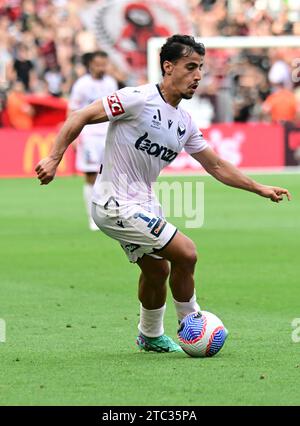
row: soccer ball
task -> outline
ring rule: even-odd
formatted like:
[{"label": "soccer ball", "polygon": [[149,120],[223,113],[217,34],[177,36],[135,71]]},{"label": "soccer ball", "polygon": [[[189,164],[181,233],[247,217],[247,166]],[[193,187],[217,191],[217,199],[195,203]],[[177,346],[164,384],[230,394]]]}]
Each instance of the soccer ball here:
[{"label": "soccer ball", "polygon": [[202,311],[200,312],[195,312],[188,315],[181,321],[177,334],[181,348],[189,355],[193,357],[211,357],[220,351],[224,344],[228,333],[221,320],[215,315],[206,311]]}]

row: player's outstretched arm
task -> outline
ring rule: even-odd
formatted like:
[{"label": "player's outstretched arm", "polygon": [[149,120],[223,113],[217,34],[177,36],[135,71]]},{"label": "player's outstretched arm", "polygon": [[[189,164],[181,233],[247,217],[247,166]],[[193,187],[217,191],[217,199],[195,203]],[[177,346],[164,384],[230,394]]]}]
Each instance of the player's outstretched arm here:
[{"label": "player's outstretched arm", "polygon": [[249,177],[245,175],[233,165],[217,156],[211,148],[207,148],[202,151],[191,155],[204,167],[206,171],[218,180],[227,185],[249,191],[270,199],[274,202],[278,202],[282,201],[284,195],[286,195],[288,200],[291,200],[291,196],[288,190],[283,188],[263,185],[253,180]]},{"label": "player's outstretched arm", "polygon": [[53,180],[58,166],[68,146],[75,140],[82,130],[85,125],[98,123],[108,121],[108,117],[107,116],[101,100],[98,100],[82,109],[71,113],[68,117],[58,134],[53,147],[50,152],[49,156],[41,160],[37,165],[35,169],[37,176],[41,183],[40,185],[47,184]]}]

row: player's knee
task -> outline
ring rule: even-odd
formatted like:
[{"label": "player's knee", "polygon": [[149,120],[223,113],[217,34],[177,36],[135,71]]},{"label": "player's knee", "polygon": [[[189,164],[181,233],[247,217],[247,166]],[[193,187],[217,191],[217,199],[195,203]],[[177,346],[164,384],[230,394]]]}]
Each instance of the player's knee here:
[{"label": "player's knee", "polygon": [[190,241],[190,242],[185,248],[181,257],[181,262],[184,267],[189,269],[192,270],[193,270],[196,264],[197,260],[197,252],[196,247],[193,242]]},{"label": "player's knee", "polygon": [[196,249],[191,249],[193,250],[189,250],[186,255],[185,260],[188,265],[193,268],[196,264],[197,260],[197,253]]}]

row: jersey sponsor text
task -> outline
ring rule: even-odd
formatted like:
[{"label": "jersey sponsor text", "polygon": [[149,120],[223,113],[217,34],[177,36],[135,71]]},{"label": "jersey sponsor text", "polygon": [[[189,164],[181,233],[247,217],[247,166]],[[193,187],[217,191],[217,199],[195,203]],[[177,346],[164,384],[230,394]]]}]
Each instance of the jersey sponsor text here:
[{"label": "jersey sponsor text", "polygon": [[152,143],[151,140],[147,139],[148,135],[147,131],[145,134],[136,140],[135,144],[135,148],[139,150],[147,152],[150,155],[152,155],[156,157],[160,156],[162,160],[167,161],[165,162],[170,162],[172,161],[177,157],[178,153],[164,146],[162,146],[157,143]]}]

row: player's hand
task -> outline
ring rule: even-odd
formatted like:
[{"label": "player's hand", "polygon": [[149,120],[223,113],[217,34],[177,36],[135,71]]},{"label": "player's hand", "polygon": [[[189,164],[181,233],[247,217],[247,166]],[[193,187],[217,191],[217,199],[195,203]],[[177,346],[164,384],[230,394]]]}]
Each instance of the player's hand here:
[{"label": "player's hand", "polygon": [[57,160],[54,160],[54,159],[50,157],[45,157],[47,158],[42,159],[37,165],[35,169],[37,176],[41,183],[40,184],[42,185],[50,183],[54,178],[58,164]]},{"label": "player's hand", "polygon": [[271,200],[271,201],[279,203],[281,201],[282,201],[284,196],[286,196],[289,202],[291,199],[291,195],[288,190],[283,188],[277,187],[273,187],[269,186],[261,185],[258,190],[258,194],[266,198],[272,199]]}]

